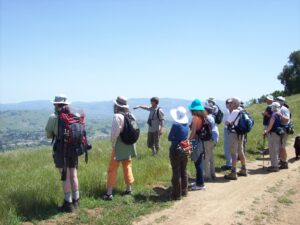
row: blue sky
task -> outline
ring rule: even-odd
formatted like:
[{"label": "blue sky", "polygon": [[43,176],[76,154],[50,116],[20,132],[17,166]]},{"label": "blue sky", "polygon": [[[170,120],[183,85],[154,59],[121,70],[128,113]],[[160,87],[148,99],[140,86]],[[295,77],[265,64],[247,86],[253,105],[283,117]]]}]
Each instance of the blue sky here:
[{"label": "blue sky", "polygon": [[288,60],[289,53],[300,49],[300,1],[284,0],[236,0],[220,1],[138,0],[88,0],[84,1],[50,0],[1,0],[0,64],[0,103],[6,103],[46,99],[52,99],[55,94],[66,93],[72,101],[98,101],[115,99],[117,95],[123,95],[129,98],[149,97],[153,96],[189,99],[199,98],[203,100],[210,96],[222,100],[232,96],[241,97],[244,101],[284,88],[276,78]]}]

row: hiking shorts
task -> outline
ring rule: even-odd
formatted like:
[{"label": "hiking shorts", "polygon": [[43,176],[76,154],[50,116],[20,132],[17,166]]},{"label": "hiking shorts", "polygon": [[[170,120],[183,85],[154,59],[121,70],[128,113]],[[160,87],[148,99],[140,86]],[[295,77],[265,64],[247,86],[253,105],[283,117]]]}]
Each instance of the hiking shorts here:
[{"label": "hiking shorts", "polygon": [[[54,163],[56,168],[63,168],[64,166],[64,158],[63,151],[57,151],[53,153],[53,155]],[[78,156],[67,156],[66,159],[66,167],[69,168],[78,168]]]},{"label": "hiking shorts", "polygon": [[243,143],[244,135],[238,135],[235,133],[229,133],[229,146],[231,154],[234,155],[241,154],[241,153],[243,150]]},{"label": "hiking shorts", "polygon": [[287,144],[288,137],[289,135],[285,133],[282,137],[281,142],[281,148],[286,148]]}]

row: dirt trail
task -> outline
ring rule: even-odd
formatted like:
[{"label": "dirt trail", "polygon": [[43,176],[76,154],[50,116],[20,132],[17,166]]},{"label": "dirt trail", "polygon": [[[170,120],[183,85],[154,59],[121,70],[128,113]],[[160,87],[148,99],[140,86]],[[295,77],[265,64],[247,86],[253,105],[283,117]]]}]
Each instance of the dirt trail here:
[{"label": "dirt trail", "polygon": [[[300,216],[300,161],[294,161],[289,164],[289,169],[274,173],[268,173],[267,170],[262,168],[263,163],[260,159],[247,165],[249,172],[248,177],[239,177],[237,181],[226,181],[221,174],[217,174],[217,181],[213,183],[206,183],[207,190],[190,192],[186,198],[177,202],[170,208],[139,218],[135,224],[136,225],[165,224],[188,225],[197,224],[210,225],[243,224],[300,224],[294,219]],[[288,148],[289,159],[294,157],[294,150],[290,144]],[[265,166],[269,166],[267,161],[264,162]]]}]

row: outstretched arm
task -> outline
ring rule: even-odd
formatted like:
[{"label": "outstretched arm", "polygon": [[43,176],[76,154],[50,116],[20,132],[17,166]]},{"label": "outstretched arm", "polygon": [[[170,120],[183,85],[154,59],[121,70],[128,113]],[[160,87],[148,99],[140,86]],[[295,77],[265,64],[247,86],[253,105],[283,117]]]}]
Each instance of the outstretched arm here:
[{"label": "outstretched arm", "polygon": [[146,110],[150,109],[149,108],[149,106],[137,105],[139,106],[136,106],[132,109],[136,109],[140,108]]}]

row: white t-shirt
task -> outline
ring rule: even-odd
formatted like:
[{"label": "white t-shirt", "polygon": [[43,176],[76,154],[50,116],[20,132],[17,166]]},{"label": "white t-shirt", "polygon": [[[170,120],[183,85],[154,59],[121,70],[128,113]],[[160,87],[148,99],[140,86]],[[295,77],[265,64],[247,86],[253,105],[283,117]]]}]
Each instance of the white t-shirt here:
[{"label": "white t-shirt", "polygon": [[290,112],[288,108],[284,106],[283,105],[280,109],[280,111],[281,115],[288,118],[289,119],[288,122],[284,123],[281,124],[284,125],[288,125],[290,121]]},{"label": "white t-shirt", "polygon": [[238,119],[237,117],[240,111],[239,109],[236,109],[232,111],[229,115],[227,119],[228,122],[231,123],[234,121],[235,121],[235,124],[234,124],[236,127],[239,121],[239,117]]}]

